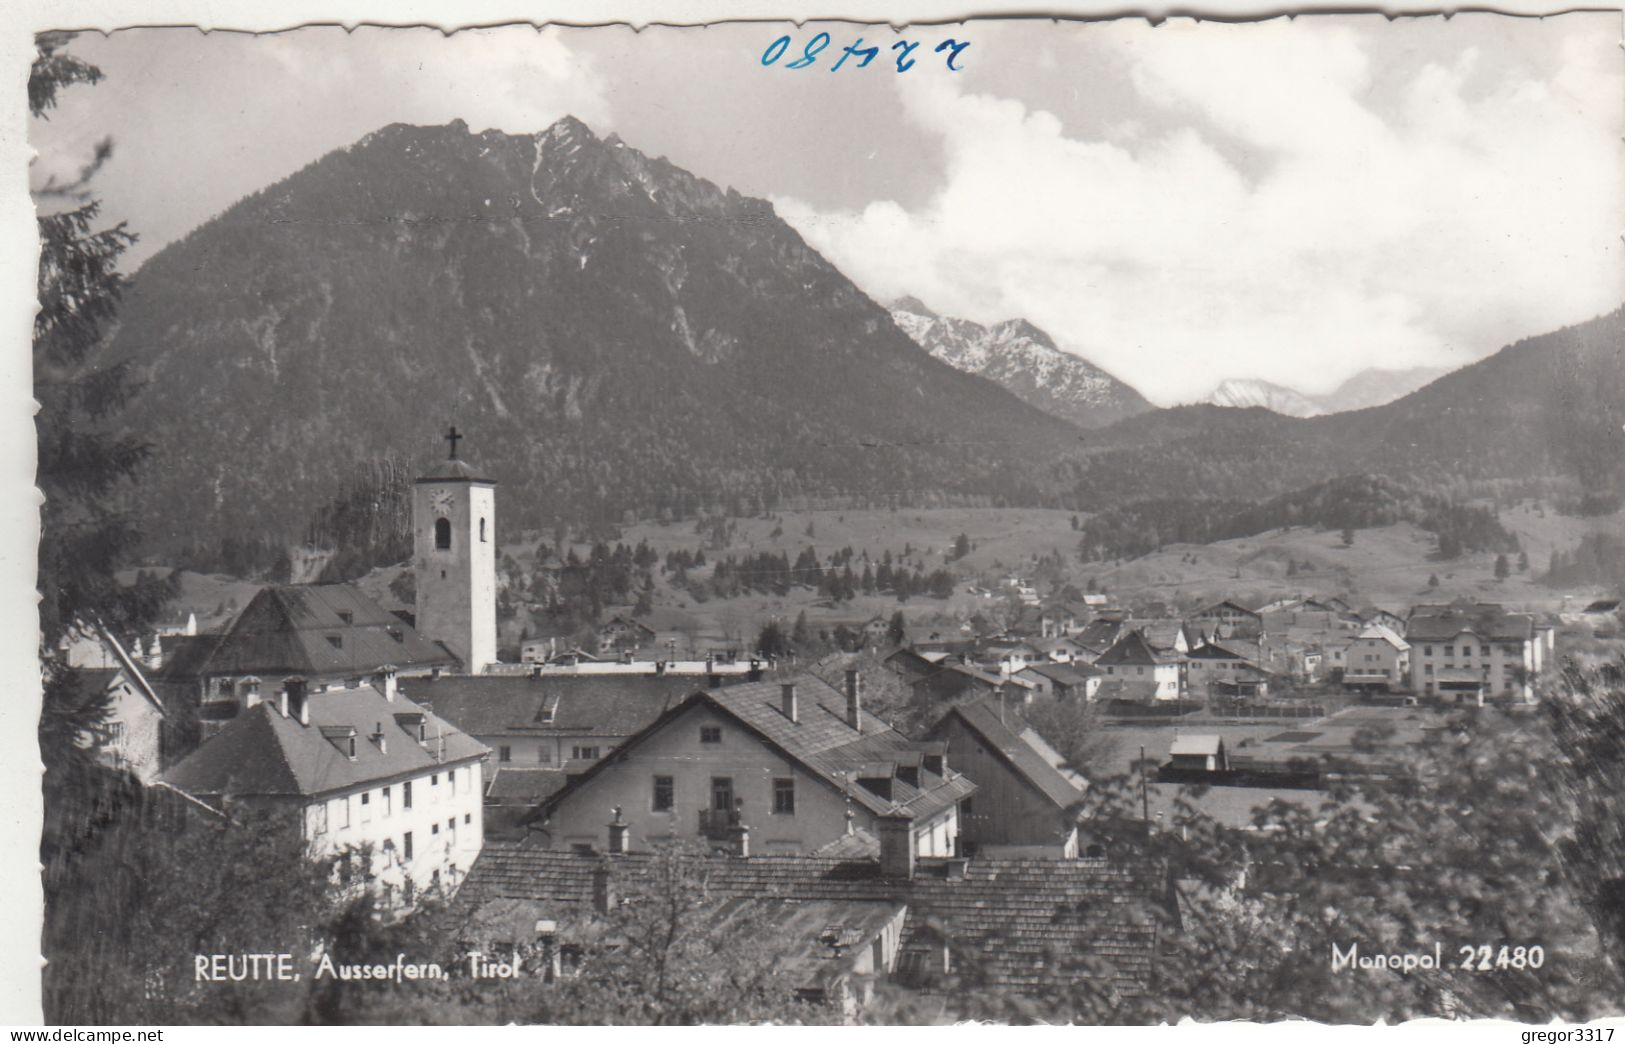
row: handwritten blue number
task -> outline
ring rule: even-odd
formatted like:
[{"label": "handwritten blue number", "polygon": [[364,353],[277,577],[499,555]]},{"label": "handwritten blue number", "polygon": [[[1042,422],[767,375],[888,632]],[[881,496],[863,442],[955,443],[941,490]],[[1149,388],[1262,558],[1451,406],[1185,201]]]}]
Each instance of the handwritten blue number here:
[{"label": "handwritten blue number", "polygon": [[865,68],[879,53],[879,45],[866,48],[862,48],[863,39],[860,37],[845,48],[843,53],[832,67],[831,72],[838,71],[848,58],[855,54],[861,56],[857,68]]},{"label": "handwritten blue number", "polygon": [[787,67],[794,69],[804,68],[814,64],[817,55],[825,49],[831,41],[830,35],[826,32],[820,32],[807,43],[802,57],[790,63]]},{"label": "handwritten blue number", "polygon": [[937,54],[945,50],[950,50],[947,60],[947,68],[951,71],[962,71],[962,67],[953,64],[961,52],[970,46],[970,41],[961,43],[951,38],[942,42],[934,49]]},{"label": "handwritten blue number", "polygon": [[771,66],[782,56],[792,40],[788,34],[773,41],[762,55],[761,62],[762,66]]}]

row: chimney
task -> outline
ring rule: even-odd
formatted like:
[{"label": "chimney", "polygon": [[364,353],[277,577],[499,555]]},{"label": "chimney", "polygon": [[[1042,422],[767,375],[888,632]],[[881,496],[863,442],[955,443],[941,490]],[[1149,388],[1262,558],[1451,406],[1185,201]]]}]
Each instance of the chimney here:
[{"label": "chimney", "polygon": [[288,715],[297,718],[301,725],[309,725],[309,699],[307,689],[307,679],[295,676],[285,679],[284,684],[283,698],[286,702]]},{"label": "chimney", "polygon": [[250,710],[261,702],[260,688],[258,684],[249,684],[245,683],[243,690],[243,708],[245,711]]},{"label": "chimney", "polygon": [[969,859],[962,856],[954,856],[946,859],[945,875],[948,880],[963,880],[966,876],[968,868]]},{"label": "chimney", "polygon": [[606,916],[615,906],[615,893],[611,868],[605,861],[594,868],[592,878],[592,892],[593,906],[596,912]]},{"label": "chimney", "polygon": [[877,822],[880,847],[880,870],[883,877],[897,879],[912,879],[915,866],[915,848],[913,834],[913,818],[904,813],[895,813],[878,817]]},{"label": "chimney", "polygon": [[750,664],[748,680],[752,682],[760,681],[763,673],[760,659],[752,658]]},{"label": "chimney", "polygon": [[369,738],[374,742],[381,754],[387,752],[385,735],[383,731],[381,721],[375,724],[375,731]]},{"label": "chimney", "polygon": [[146,667],[155,670],[162,668],[163,656],[160,640],[160,636],[155,634],[148,647]]},{"label": "chimney", "polygon": [[375,686],[387,701],[393,702],[398,694],[398,670],[393,664],[387,664],[380,667],[377,672]]},{"label": "chimney", "polygon": [[750,827],[742,822],[731,828],[732,851],[735,856],[741,858],[748,858],[750,854],[750,846],[749,841]]},{"label": "chimney", "polygon": [[781,685],[782,710],[785,716],[792,722],[798,722],[798,705],[796,687],[794,682],[788,682]]},{"label": "chimney", "polygon": [[623,820],[621,806],[614,806],[613,811],[613,819],[608,825],[608,852],[612,855],[626,855],[629,826]]},{"label": "chimney", "polygon": [[279,694],[278,711],[282,717],[287,718],[289,713],[289,696],[287,690],[285,689]]},{"label": "chimney", "polygon": [[440,666],[434,666],[431,671],[431,680],[437,680],[441,677],[442,669]]},{"label": "chimney", "polygon": [[530,675],[531,679],[538,680],[543,677],[542,664],[532,664]]},{"label": "chimney", "polygon": [[854,668],[848,668],[845,672],[846,718],[849,725],[855,730],[861,731],[861,678],[858,671]]}]

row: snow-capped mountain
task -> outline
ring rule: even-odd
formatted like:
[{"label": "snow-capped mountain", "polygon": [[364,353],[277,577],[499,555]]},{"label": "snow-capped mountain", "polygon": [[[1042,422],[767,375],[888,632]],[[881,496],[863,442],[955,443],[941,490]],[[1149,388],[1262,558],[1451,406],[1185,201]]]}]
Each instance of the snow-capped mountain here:
[{"label": "snow-capped mountain", "polygon": [[1322,405],[1295,390],[1258,379],[1228,379],[1221,382],[1208,397],[1206,401],[1214,405],[1236,408],[1261,407],[1283,415],[1295,417],[1313,417],[1328,412]]},{"label": "snow-capped mountain", "polygon": [[893,303],[889,311],[899,328],[932,355],[957,369],[992,380],[1033,406],[1084,427],[1099,427],[1153,408],[1136,390],[1084,359],[1059,349],[1046,333],[1021,318],[985,326],[966,320],[938,315],[917,300],[907,296]]},{"label": "snow-capped mountain", "polygon": [[1332,392],[1320,395],[1305,394],[1289,388],[1258,379],[1231,379],[1221,382],[1205,401],[1214,405],[1239,408],[1261,407],[1286,416],[1307,417],[1365,409],[1386,404],[1416,391],[1449,371],[1440,368],[1416,367],[1397,370],[1374,368],[1364,370],[1347,379]]}]

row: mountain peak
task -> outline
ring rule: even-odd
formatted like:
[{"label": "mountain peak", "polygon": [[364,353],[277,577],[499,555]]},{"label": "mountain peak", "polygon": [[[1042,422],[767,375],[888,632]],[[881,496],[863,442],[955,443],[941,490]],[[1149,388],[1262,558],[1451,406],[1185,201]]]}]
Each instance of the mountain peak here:
[{"label": "mountain peak", "polygon": [[930,319],[939,318],[937,314],[917,298],[912,296],[903,296],[892,303],[889,310],[893,312],[902,312]]},{"label": "mountain peak", "polygon": [[1099,427],[1152,408],[1133,388],[1082,358],[1059,349],[1047,333],[1021,317],[985,327],[968,320],[936,315],[913,297],[905,297],[893,303],[891,312],[896,325],[935,357],[960,370],[991,380],[1034,407],[1083,427]]},{"label": "mountain peak", "polygon": [[572,115],[565,115],[557,120],[544,131],[541,136],[552,141],[562,141],[576,139],[583,139],[590,142],[599,140],[591,129],[582,121]]}]

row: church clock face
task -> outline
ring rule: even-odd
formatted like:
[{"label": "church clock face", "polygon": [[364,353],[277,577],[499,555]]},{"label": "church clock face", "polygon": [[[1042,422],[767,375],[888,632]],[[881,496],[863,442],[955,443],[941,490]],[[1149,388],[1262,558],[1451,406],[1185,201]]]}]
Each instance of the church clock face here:
[{"label": "church clock face", "polygon": [[441,516],[449,516],[453,509],[454,499],[450,490],[443,488],[437,488],[430,491],[430,504],[435,513]]}]

